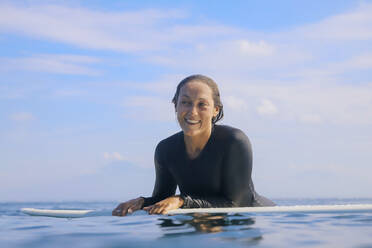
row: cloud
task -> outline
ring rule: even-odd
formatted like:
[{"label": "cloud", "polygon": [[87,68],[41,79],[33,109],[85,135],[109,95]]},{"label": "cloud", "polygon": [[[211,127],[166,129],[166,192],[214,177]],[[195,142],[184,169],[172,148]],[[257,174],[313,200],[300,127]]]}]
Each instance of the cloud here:
[{"label": "cloud", "polygon": [[[275,119],[309,124],[366,125],[372,124],[372,109],[367,107],[372,105],[372,87],[369,71],[372,67],[371,47],[372,19],[372,4],[363,4],[345,14],[336,15],[322,20],[314,24],[299,26],[294,29],[272,33],[252,33],[246,30],[236,30],[227,38],[207,42],[202,39],[197,40],[193,46],[185,47],[180,50],[172,50],[164,53],[147,56],[149,61],[182,71],[197,71],[210,76],[218,82],[222,92],[222,100],[228,108],[244,110],[247,114],[255,112],[261,115],[275,115]],[[235,117],[241,120],[247,117],[240,115]],[[332,32],[337,32],[336,36],[328,37]],[[257,106],[259,102],[259,106],[255,109],[249,106]]]},{"label": "cloud", "polygon": [[236,42],[239,47],[239,51],[244,54],[252,55],[263,56],[271,55],[274,51],[274,50],[273,46],[264,41],[255,42],[251,42],[246,40],[241,40]]},{"label": "cloud", "polygon": [[124,117],[131,119],[153,121],[158,121],[173,122],[175,119],[175,113],[173,104],[170,102],[169,98],[152,96],[133,96],[125,98],[123,105],[126,111]]},{"label": "cloud", "polygon": [[[252,79],[263,78],[272,80],[289,81],[293,83],[299,83],[305,79],[312,78],[324,81],[329,81],[348,73],[355,73],[360,69],[367,70],[371,68],[371,49],[372,31],[372,4],[363,4],[348,13],[338,15],[324,19],[314,24],[300,26],[290,30],[268,33],[254,33],[249,30],[232,28],[226,30],[225,35],[218,36],[212,40],[205,40],[201,36],[190,46],[182,46],[182,50],[171,47],[161,53],[148,54],[145,58],[149,62],[188,71],[199,71],[233,77]],[[333,35],[333,32],[345,32],[344,35]],[[361,35],[356,35],[352,33],[357,31]],[[354,75],[360,79],[359,75]]]},{"label": "cloud", "polygon": [[261,105],[257,107],[257,111],[260,115],[265,116],[269,116],[274,115],[278,113],[278,109],[277,108],[271,101],[267,99],[263,99],[261,102]]},{"label": "cloud", "polygon": [[233,71],[252,71],[264,65],[267,65],[272,56],[277,56],[275,46],[268,41],[249,39],[241,39],[245,36],[243,31],[240,33],[237,32],[230,36],[217,38],[213,41],[200,39],[196,41],[194,46],[185,46],[181,49],[171,47],[162,53],[150,54],[143,59],[149,62],[159,64],[164,66],[168,66],[178,68],[183,68],[183,70],[198,71],[220,71],[223,73],[230,73]]},{"label": "cloud", "polygon": [[247,108],[247,104],[244,99],[232,95],[228,95],[223,98],[223,102],[225,106],[233,110],[238,111],[240,112],[245,110]]},{"label": "cloud", "polygon": [[[372,105],[372,83],[367,84],[353,85],[342,84],[323,82],[319,83],[314,80],[310,82],[293,84],[281,84],[279,85],[275,82],[270,83],[266,82],[265,85],[258,83],[251,84],[241,83],[229,86],[236,89],[236,94],[241,95],[246,95],[247,103],[250,106],[260,99],[270,99],[270,101],[261,101],[261,114],[266,113],[277,113],[276,118],[291,121],[300,120],[309,123],[318,123],[322,122],[336,124],[361,125],[372,124],[372,109],[368,107]],[[275,107],[269,102],[275,101]],[[280,112],[276,109],[280,108]]]},{"label": "cloud", "polygon": [[[333,51],[342,49],[346,61],[349,55],[355,55],[351,48],[345,49],[343,42],[347,39],[366,41],[372,39],[372,19],[372,4],[362,4],[357,8],[347,13],[333,16],[320,21],[314,24],[304,25],[291,30],[273,33],[260,33],[225,25],[197,24],[186,24],[193,17],[183,11],[171,9],[148,9],[137,11],[100,11],[78,7],[55,5],[36,5],[29,7],[12,4],[1,4],[0,8],[4,14],[0,16],[0,32],[21,34],[68,44],[84,48],[108,50],[133,53],[141,59],[148,62],[182,69],[188,71],[217,71],[221,73],[239,74],[243,76],[251,75],[274,75],[282,77],[291,76],[309,76],[318,73],[319,77],[329,76],[329,71],[336,70],[336,73],[343,73],[341,69],[332,69],[329,58],[324,58]],[[52,67],[58,67],[54,71],[85,74],[94,73],[80,64],[57,64]],[[361,58],[353,63],[369,67],[368,59]],[[33,68],[31,61],[20,61],[27,64],[26,68]],[[370,49],[367,43],[357,47]],[[342,43],[331,43],[334,38]]]},{"label": "cloud", "polygon": [[363,54],[355,56],[350,59],[339,64],[338,66],[340,70],[351,70],[355,69],[364,70],[371,70],[372,68],[372,53],[368,53],[370,54]]},{"label": "cloud", "polygon": [[172,10],[163,10],[149,9],[137,11],[125,11],[108,12],[86,9],[78,7],[72,7],[53,5],[36,5],[29,7],[11,4],[1,4],[0,9],[3,14],[0,17],[0,31],[27,35],[33,37],[52,40],[69,44],[85,48],[110,50],[126,52],[133,52],[145,50],[156,50],[163,46],[167,48],[167,43],[187,37],[192,37],[199,34],[205,30],[202,26],[199,30],[175,26],[169,27],[160,25],[166,21],[181,19],[185,17],[184,11]]},{"label": "cloud", "polygon": [[20,112],[16,113],[12,113],[14,114],[10,115],[10,119],[14,121],[21,122],[30,121],[35,119],[34,115],[32,113],[26,112]]},{"label": "cloud", "polygon": [[124,161],[125,159],[120,153],[116,152],[104,152],[103,157],[104,155],[104,159],[112,161]]},{"label": "cloud", "polygon": [[300,32],[303,32],[306,38],[314,39],[319,40],[330,42],[341,41],[351,41],[360,40],[364,41],[372,39],[372,4],[362,3],[357,9],[349,12],[333,16],[326,19],[320,22],[315,24],[311,24],[302,29]]},{"label": "cloud", "polygon": [[63,74],[82,75],[96,76],[102,73],[97,70],[92,69],[85,65],[88,64],[94,64],[99,62],[100,60],[94,57],[77,55],[65,54],[42,54],[38,55],[34,55],[29,57],[13,58],[0,58],[0,64],[2,68],[1,70],[9,71],[16,70],[16,71],[21,70],[31,71],[52,73]]},{"label": "cloud", "polygon": [[[361,125],[372,124],[372,111],[370,107],[372,103],[372,83],[348,84],[331,80],[315,78],[293,79],[287,81],[242,79],[232,78],[228,75],[221,75],[213,77],[218,84],[222,94],[221,99],[224,105],[226,117],[233,115],[235,120],[245,122],[247,118],[254,118],[258,115],[275,117],[275,119],[306,124],[324,124]],[[123,103],[126,118],[134,118],[140,120],[175,121],[174,109],[170,101],[176,87],[175,78],[170,81],[164,80],[159,80],[136,85],[142,92],[137,91],[137,95],[125,98]],[[179,76],[177,80],[181,80],[184,76]]]}]

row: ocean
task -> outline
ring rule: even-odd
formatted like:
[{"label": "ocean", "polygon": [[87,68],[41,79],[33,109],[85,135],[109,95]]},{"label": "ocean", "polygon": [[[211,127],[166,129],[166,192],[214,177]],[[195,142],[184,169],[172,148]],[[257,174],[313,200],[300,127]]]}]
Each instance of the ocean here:
[{"label": "ocean", "polygon": [[[125,247],[175,247],[179,248],[186,247],[209,247],[213,248],[222,247],[356,247],[372,247],[372,213],[317,213],[305,214],[301,213],[241,214],[203,214],[165,216],[159,215],[149,215],[143,211],[138,211],[127,217],[117,217],[109,216],[110,211],[115,208],[118,202],[4,202],[0,203],[0,248],[61,247],[87,248],[110,247],[114,248]],[[96,209],[108,214],[102,216],[66,219],[60,218],[29,216],[19,212],[22,207],[53,209]],[[361,203],[372,204],[372,199],[273,199],[279,205],[359,204]]]}]

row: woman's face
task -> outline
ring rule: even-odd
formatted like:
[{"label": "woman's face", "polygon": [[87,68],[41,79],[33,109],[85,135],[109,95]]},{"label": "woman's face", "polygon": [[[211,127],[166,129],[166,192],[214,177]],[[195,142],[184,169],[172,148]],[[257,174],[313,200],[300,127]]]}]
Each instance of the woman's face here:
[{"label": "woman's face", "polygon": [[216,116],[219,111],[218,107],[214,107],[214,102],[212,96],[212,91],[210,87],[206,84],[199,81],[191,81],[193,82],[186,83],[181,89],[179,94],[176,108],[177,118],[180,125],[184,133],[184,135],[191,136],[202,134],[205,132],[210,132],[212,125],[212,118]]}]

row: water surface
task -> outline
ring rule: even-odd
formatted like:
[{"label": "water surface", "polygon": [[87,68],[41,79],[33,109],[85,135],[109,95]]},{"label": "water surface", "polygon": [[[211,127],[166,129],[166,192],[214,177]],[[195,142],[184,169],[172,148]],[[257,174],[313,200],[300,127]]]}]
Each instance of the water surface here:
[{"label": "water surface", "polygon": [[[166,216],[161,215],[148,215],[143,210],[126,217],[114,217],[107,214],[118,204],[114,202],[25,202],[23,203],[0,203],[0,247],[78,247],[188,247],[245,247],[249,246],[262,247],[372,247],[372,213],[329,213],[305,214],[301,213],[241,214],[197,214]],[[30,216],[24,214],[19,211],[23,207],[27,207],[51,209],[96,209],[107,215],[73,219]],[[326,204],[372,203],[372,199],[275,199],[279,205],[303,205]]]}]

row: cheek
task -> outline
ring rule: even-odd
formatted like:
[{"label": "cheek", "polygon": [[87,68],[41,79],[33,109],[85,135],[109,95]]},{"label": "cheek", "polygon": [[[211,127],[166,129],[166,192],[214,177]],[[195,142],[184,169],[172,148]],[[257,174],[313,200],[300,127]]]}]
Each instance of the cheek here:
[{"label": "cheek", "polygon": [[184,115],[184,110],[183,112],[182,108],[177,108],[176,111],[176,116],[179,122],[180,121],[182,120]]},{"label": "cheek", "polygon": [[182,107],[177,107],[176,110],[176,115],[179,116],[183,114],[184,110],[183,111]]},{"label": "cheek", "polygon": [[214,115],[214,110],[209,109],[203,113],[205,114],[204,115],[206,119],[212,119]]}]

